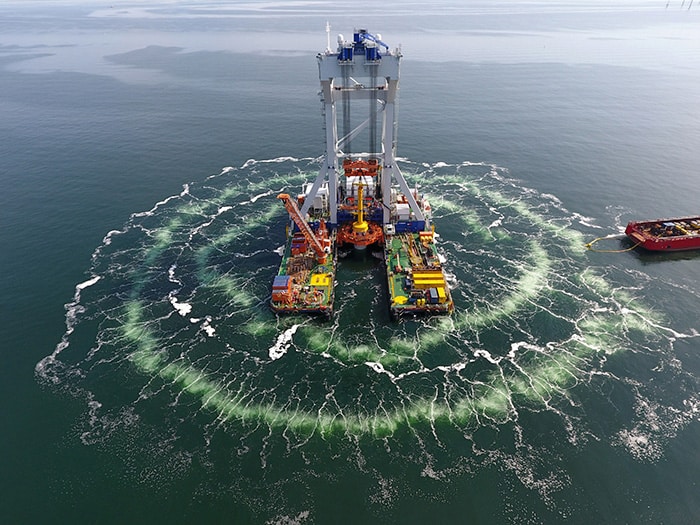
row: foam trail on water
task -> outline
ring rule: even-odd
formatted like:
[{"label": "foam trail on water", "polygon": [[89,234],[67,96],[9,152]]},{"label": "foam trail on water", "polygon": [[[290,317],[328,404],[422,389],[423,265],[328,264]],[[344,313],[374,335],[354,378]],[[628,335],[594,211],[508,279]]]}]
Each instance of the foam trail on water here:
[{"label": "foam trail on water", "polygon": [[90,287],[98,283],[102,277],[94,274],[91,278],[76,285],[74,294],[73,301],[65,305],[66,313],[66,330],[61,340],[56,346],[52,353],[37,363],[35,367],[35,373],[45,380],[49,380],[53,382],[58,382],[58,378],[52,375],[48,370],[56,364],[60,354],[70,345],[70,336],[72,335],[79,320],[79,315],[84,312],[84,308],[81,304],[81,292]]},{"label": "foam trail on water", "polygon": [[149,210],[142,212],[133,213],[133,217],[135,218],[153,215],[159,208],[166,205],[171,201],[175,199],[181,198],[189,194],[190,186],[187,184],[183,185],[183,190],[179,194],[170,196],[158,202]]}]

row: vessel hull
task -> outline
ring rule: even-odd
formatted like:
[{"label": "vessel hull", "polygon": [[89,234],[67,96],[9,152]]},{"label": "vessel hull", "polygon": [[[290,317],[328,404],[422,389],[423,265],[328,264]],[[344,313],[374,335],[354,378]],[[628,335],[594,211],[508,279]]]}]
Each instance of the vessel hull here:
[{"label": "vessel hull", "polygon": [[650,251],[665,252],[700,250],[700,217],[681,217],[683,218],[659,219],[644,221],[635,221],[628,223],[625,233],[631,240],[643,248]]}]

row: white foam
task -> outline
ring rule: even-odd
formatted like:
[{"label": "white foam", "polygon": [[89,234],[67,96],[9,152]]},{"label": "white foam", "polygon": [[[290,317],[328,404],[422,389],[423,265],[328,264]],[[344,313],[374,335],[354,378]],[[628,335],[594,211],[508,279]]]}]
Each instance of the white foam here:
[{"label": "white foam", "polygon": [[[441,365],[436,367],[435,369],[438,370],[449,373],[450,372],[459,372],[467,367],[468,363],[464,362],[459,362],[449,365]],[[426,371],[430,371],[429,369],[425,369]]]},{"label": "white foam", "polygon": [[168,278],[170,282],[177,284],[183,284],[176,278],[175,274],[175,271],[177,267],[177,264],[174,264],[169,267],[168,272]]},{"label": "white foam", "polygon": [[253,165],[259,164],[270,163],[296,162],[304,159],[288,156],[282,156],[276,158],[259,160],[255,159],[249,159],[243,164],[241,168],[247,168]]},{"label": "white foam", "polygon": [[208,316],[204,322],[201,326],[201,330],[205,332],[209,337],[213,337],[214,336],[216,331],[214,327],[210,324],[211,320],[212,319]]},{"label": "white foam", "polygon": [[170,295],[170,302],[175,309],[181,316],[185,317],[191,312],[193,308],[191,304],[185,303],[180,303],[174,295]]},{"label": "white foam", "polygon": [[[216,333],[216,329],[211,325],[211,317],[207,316],[204,321],[200,327],[200,329],[206,333],[209,337],[213,337]],[[191,324],[197,324],[201,322],[202,318],[191,317],[189,320]]]},{"label": "white foam", "polygon": [[66,311],[65,321],[66,325],[66,331],[52,353],[37,363],[35,367],[35,371],[39,377],[56,382],[57,380],[55,376],[50,376],[50,369],[56,365],[59,354],[70,345],[69,339],[75,328],[78,315],[84,312],[85,308],[80,304],[81,296],[81,291],[96,284],[101,278],[98,274],[91,278],[76,285],[73,301],[65,305]]},{"label": "white foam", "polygon": [[102,241],[103,245],[108,246],[111,244],[112,240],[112,236],[122,234],[124,233],[124,231],[118,230],[111,230],[104,236]]},{"label": "white foam", "polygon": [[134,218],[138,217],[149,216],[153,214],[159,208],[174,199],[180,198],[184,196],[189,194],[190,189],[189,184],[184,184],[183,189],[180,193],[176,195],[172,195],[162,200],[157,202],[150,210],[142,212],[134,213],[130,216]]},{"label": "white foam", "polygon": [[270,191],[266,191],[268,192],[261,193],[252,197],[249,201],[250,204],[254,203],[261,198],[271,195],[274,192]]},{"label": "white foam", "polygon": [[200,233],[204,229],[210,226],[215,220],[218,216],[232,209],[232,206],[223,206],[218,208],[217,213],[211,216],[209,221],[203,222],[193,229],[191,231],[189,235],[189,239],[192,240],[194,236]]},{"label": "white foam", "polygon": [[650,434],[644,432],[641,428],[637,427],[630,430],[624,429],[618,433],[619,442],[625,447],[632,456],[639,460],[644,460],[649,461],[658,460],[663,454],[663,449],[661,443]]},{"label": "white foam", "polygon": [[381,363],[377,362],[365,362],[364,364],[366,365],[378,373],[382,373],[388,375],[392,380],[395,379],[395,375],[385,369]]},{"label": "white foam", "polygon": [[269,357],[273,360],[277,360],[285,355],[290,347],[293,336],[296,332],[300,325],[296,324],[286,330],[278,336],[277,342],[268,350]]},{"label": "white foam", "polygon": [[231,166],[227,166],[223,168],[219,174],[211,175],[205,180],[208,180],[225,175],[229,173],[237,170],[237,168]]},{"label": "white foam", "polygon": [[[76,285],[76,291],[80,291],[84,289],[94,285],[95,284],[101,279],[101,276],[97,275],[99,276],[95,276],[88,280],[83,282]],[[79,300],[79,295],[78,298]]]},{"label": "white foam", "polygon": [[516,355],[517,352],[522,348],[529,348],[530,346],[527,342],[523,341],[519,341],[517,342],[511,343],[511,348],[507,355],[508,360],[509,359],[515,359]]},{"label": "white foam", "polygon": [[575,219],[582,225],[588,227],[600,229],[603,227],[597,225],[594,218],[587,217],[577,213],[573,213],[572,215],[574,219]]},{"label": "white foam", "polygon": [[491,353],[485,350],[481,349],[477,349],[473,351],[473,353],[475,357],[482,357],[486,359],[488,361],[493,364],[499,364],[501,359],[502,358],[494,358],[491,354]]},{"label": "white foam", "polygon": [[452,365],[453,370],[458,372],[466,368],[468,363],[464,362],[459,362],[461,363],[456,363]]}]

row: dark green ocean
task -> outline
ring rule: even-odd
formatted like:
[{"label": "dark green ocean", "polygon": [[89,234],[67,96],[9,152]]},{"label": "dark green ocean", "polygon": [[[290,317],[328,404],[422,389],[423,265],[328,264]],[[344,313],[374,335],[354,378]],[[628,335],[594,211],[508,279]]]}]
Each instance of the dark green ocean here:
[{"label": "dark green ocean", "polygon": [[[151,523],[310,524],[396,523],[523,524],[700,524],[700,253],[652,254],[634,250],[620,234],[629,220],[700,214],[700,7],[681,1],[531,2],[342,3],[334,1],[215,3],[171,1],[110,3],[67,1],[4,2],[0,7],[0,247],[2,335],[0,524]],[[331,320],[275,316],[267,306],[288,219],[276,194],[297,191],[317,174],[324,138],[315,54],[326,49],[325,21],[331,22],[331,40],[362,26],[403,52],[398,139],[401,171],[429,197],[456,309],[451,317],[390,321],[382,263],[371,254],[347,256],[338,264],[336,313]],[[595,246],[608,252],[587,251],[586,242],[611,235]]]}]

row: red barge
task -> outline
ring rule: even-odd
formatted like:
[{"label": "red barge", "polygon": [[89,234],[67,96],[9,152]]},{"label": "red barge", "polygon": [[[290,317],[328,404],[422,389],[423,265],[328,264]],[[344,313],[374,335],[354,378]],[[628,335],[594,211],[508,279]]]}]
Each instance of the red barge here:
[{"label": "red barge", "polygon": [[652,251],[679,251],[700,249],[700,217],[684,217],[686,218],[660,219],[648,221],[635,221],[628,223],[625,232],[628,237],[639,246]]}]

